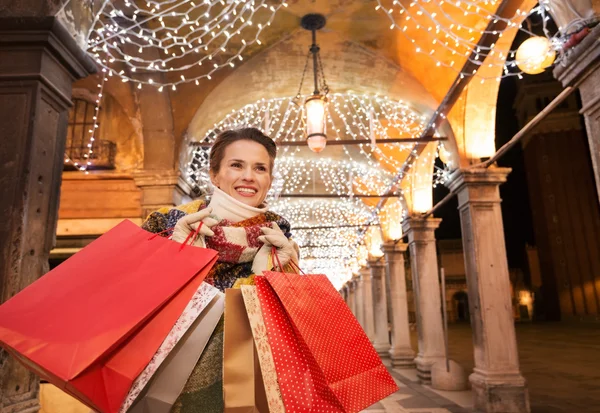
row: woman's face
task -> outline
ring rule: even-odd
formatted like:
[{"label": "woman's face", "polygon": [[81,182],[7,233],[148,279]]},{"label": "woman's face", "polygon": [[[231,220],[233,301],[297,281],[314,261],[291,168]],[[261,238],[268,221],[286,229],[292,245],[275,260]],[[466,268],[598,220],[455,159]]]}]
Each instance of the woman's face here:
[{"label": "woman's face", "polygon": [[217,174],[211,173],[211,180],[214,185],[235,199],[249,206],[257,207],[262,204],[271,186],[271,180],[270,159],[267,150],[259,143],[249,140],[239,140],[227,146]]}]

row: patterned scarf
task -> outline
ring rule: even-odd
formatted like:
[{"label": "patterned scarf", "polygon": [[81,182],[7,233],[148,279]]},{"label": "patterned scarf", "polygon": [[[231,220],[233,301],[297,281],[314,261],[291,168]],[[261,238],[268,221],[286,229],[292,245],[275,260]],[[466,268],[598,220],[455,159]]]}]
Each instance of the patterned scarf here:
[{"label": "patterned scarf", "polygon": [[[282,217],[272,212],[268,212],[240,222],[234,223],[227,220],[221,220],[211,228],[216,235],[206,238],[207,247],[218,251],[219,255],[218,261],[208,274],[205,281],[213,285],[222,291],[233,286],[238,279],[252,276],[252,263],[258,250],[263,244],[257,239],[262,234],[260,227],[272,227],[274,221],[289,239],[290,235],[290,223]],[[194,202],[173,208],[164,208],[152,213],[143,224],[141,228],[154,233],[160,233],[174,227],[177,221],[184,216],[206,208],[207,204],[205,201],[194,201]],[[167,232],[162,236],[170,236]]]}]

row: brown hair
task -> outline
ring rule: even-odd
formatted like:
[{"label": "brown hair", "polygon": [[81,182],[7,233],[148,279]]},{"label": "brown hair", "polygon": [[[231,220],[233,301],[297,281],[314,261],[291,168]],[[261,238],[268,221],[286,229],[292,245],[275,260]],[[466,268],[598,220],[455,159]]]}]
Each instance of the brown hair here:
[{"label": "brown hair", "polygon": [[221,132],[215,140],[212,146],[209,159],[210,165],[210,170],[214,175],[218,174],[225,152],[226,147],[237,141],[244,140],[252,141],[260,144],[267,150],[270,160],[270,173],[272,174],[274,165],[274,161],[277,153],[277,148],[275,142],[269,137],[264,134],[257,128],[240,128],[242,129],[229,130]]}]

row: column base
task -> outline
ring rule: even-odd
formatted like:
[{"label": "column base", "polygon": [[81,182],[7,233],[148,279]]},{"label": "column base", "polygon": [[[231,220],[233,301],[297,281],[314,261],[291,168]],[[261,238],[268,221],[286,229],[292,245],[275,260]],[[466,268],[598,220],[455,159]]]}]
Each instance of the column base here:
[{"label": "column base", "polygon": [[380,343],[374,342],[373,346],[381,358],[385,358],[389,357],[390,345],[389,343]]},{"label": "column base", "polygon": [[479,371],[476,369],[474,373],[470,375],[469,380],[471,384],[474,397],[474,406],[476,412],[487,413],[530,413],[529,397],[525,379],[517,372],[504,374],[498,373],[491,374]]},{"label": "column base", "polygon": [[391,348],[389,351],[389,356],[391,359],[391,364],[393,368],[406,369],[410,369],[415,368],[415,355],[414,351],[410,348]]},{"label": "column base", "polygon": [[433,364],[439,361],[443,361],[446,359],[442,356],[434,357],[424,357],[418,355],[414,360],[417,370],[417,376],[421,384],[431,384],[431,371]]}]

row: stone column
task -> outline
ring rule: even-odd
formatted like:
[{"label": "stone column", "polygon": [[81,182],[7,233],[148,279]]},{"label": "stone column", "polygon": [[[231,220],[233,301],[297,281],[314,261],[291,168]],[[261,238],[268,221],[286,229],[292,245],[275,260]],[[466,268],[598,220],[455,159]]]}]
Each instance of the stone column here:
[{"label": "stone column", "polygon": [[363,295],[362,293],[363,303],[363,328],[372,343],[375,339],[374,313],[373,300],[373,292],[371,270],[367,267],[362,267],[360,271],[360,275],[362,283]]},{"label": "stone column", "polygon": [[355,316],[360,325],[365,329],[364,322],[364,294],[363,281],[359,275],[354,275],[353,279],[355,283]]},{"label": "stone column", "polygon": [[431,369],[433,364],[444,359],[445,354],[441,302],[436,249],[436,242],[434,232],[440,223],[441,219],[412,217],[403,222],[403,233],[408,236],[413,282],[413,288],[415,296],[418,337],[418,352],[415,362],[417,366],[418,376],[421,382],[427,384],[431,383]]},{"label": "stone column", "polygon": [[405,368],[413,368],[415,365],[414,360],[415,354],[411,346],[406,284],[404,261],[404,254],[407,249],[407,244],[402,243],[386,242],[382,248],[385,254],[385,258],[387,269],[387,276],[390,288],[392,315],[392,341],[391,348],[389,352],[392,363],[392,367]]},{"label": "stone column", "polygon": [[141,189],[141,199],[142,219],[144,219],[152,212],[160,208],[178,205],[191,201],[191,198],[187,195],[190,191],[189,185],[179,176],[179,172],[174,170],[166,170],[162,171],[152,170],[141,170],[133,174],[135,184]]},{"label": "stone column", "polygon": [[356,300],[355,291],[355,283],[353,279],[352,279],[347,282],[348,289],[348,298],[347,303],[350,309],[355,316],[356,316],[356,311],[355,298]]},{"label": "stone column", "polygon": [[[178,166],[177,141],[174,132],[173,114],[169,93],[160,92],[154,87],[144,87],[140,89],[134,89],[137,96],[142,126],[144,149],[143,168],[134,174],[135,183],[141,189],[142,218],[146,218],[148,214],[162,207],[170,207],[191,201],[190,194],[191,188],[180,175]],[[151,77],[155,82],[159,79],[166,80],[165,76],[154,73],[138,72],[130,74],[135,78],[142,80],[147,80]],[[160,58],[157,51],[149,51],[148,58]]]},{"label": "stone column", "polygon": [[499,185],[505,181],[510,169],[506,168],[489,168],[491,169],[457,170],[451,175],[448,186],[452,191],[457,193],[460,214],[471,323],[473,331],[475,368],[470,380],[475,398],[475,407],[478,411],[500,413],[530,412],[529,400],[525,380],[520,373],[516,338],[512,310],[510,287],[499,192]]},{"label": "stone column", "polygon": [[[0,217],[0,250],[0,300],[4,302],[48,271],[49,253],[55,242],[55,237],[66,134],[73,82],[97,71],[94,63],[78,46],[66,29],[53,17],[43,18],[0,18]],[[38,412],[38,407],[39,379],[2,351],[0,355],[0,412]]]},{"label": "stone column", "polygon": [[390,345],[388,321],[387,300],[385,281],[385,264],[383,257],[369,260],[369,266],[371,270],[372,281],[375,327],[375,339],[373,344],[380,357],[385,357],[389,356]]},{"label": "stone column", "polygon": [[583,106],[580,113],[584,115],[590,151],[598,196],[600,199],[600,25],[598,25],[585,37],[581,43],[572,49],[565,62],[555,66],[554,75],[564,86],[578,85]]}]

